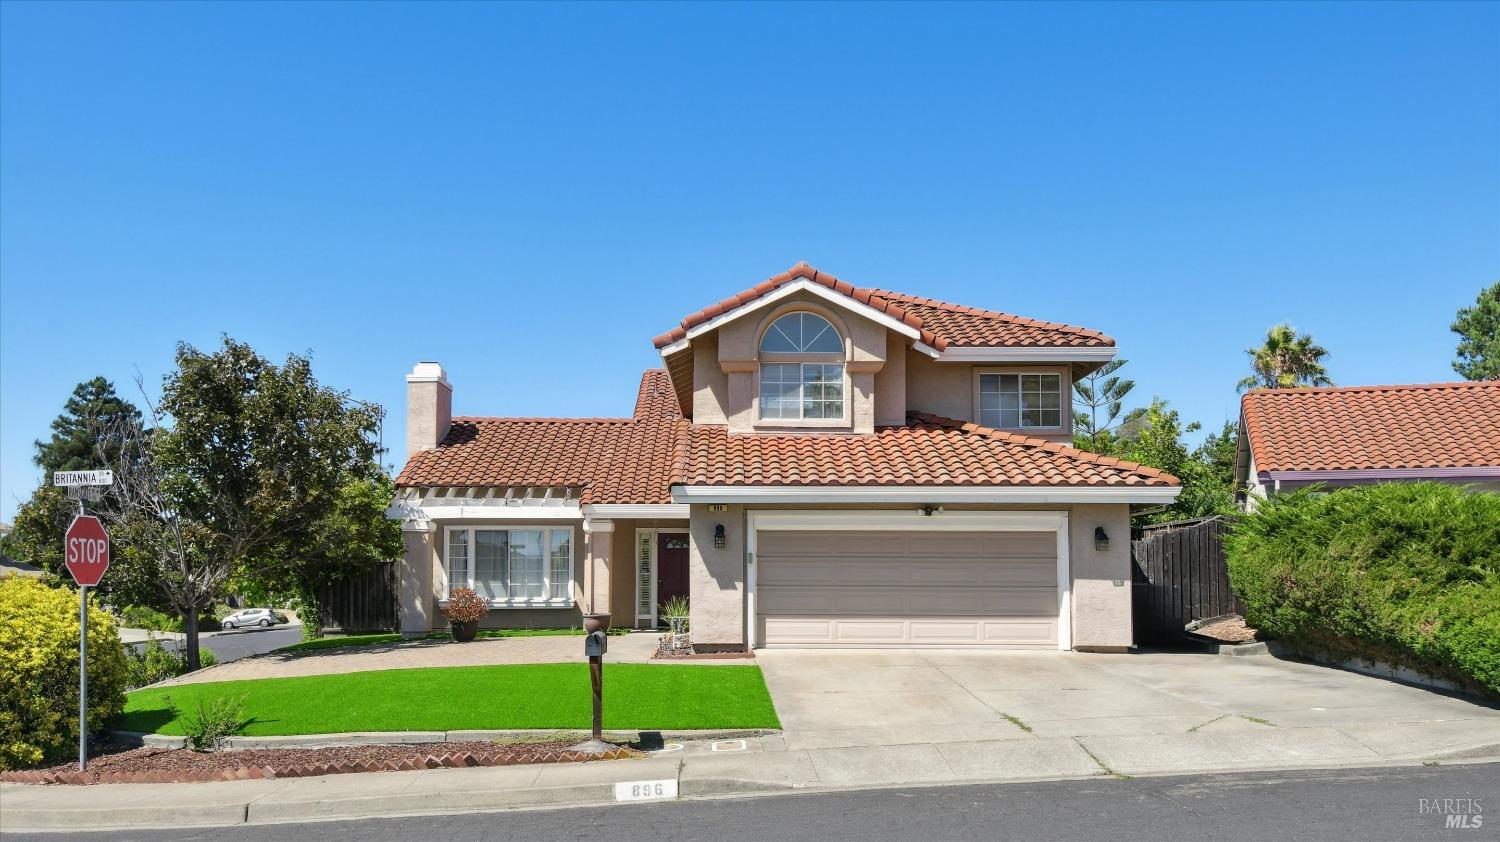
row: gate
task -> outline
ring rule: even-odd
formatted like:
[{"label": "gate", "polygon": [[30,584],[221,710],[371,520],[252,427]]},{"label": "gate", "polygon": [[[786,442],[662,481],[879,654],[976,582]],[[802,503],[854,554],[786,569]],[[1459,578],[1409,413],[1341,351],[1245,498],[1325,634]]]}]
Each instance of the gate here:
[{"label": "gate", "polygon": [[359,574],[320,589],[320,621],[324,630],[351,633],[386,631],[397,631],[398,617],[395,562],[382,562]]},{"label": "gate", "polygon": [[1223,538],[1230,528],[1221,516],[1152,525],[1135,531],[1132,537],[1134,630],[1137,642],[1162,642],[1180,639],[1185,625],[1193,621],[1228,614],[1243,614],[1244,608],[1230,588]]}]

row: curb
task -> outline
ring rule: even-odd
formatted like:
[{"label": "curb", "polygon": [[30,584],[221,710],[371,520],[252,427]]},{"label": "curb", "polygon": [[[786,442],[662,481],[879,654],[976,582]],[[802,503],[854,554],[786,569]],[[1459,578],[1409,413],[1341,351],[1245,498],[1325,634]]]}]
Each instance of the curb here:
[{"label": "curb", "polygon": [[[227,738],[224,749],[309,748],[364,745],[397,745],[502,740],[565,735],[586,735],[585,730],[553,729],[514,729],[510,730],[482,730],[363,732],[252,737],[242,736]],[[715,740],[756,738],[781,734],[777,729],[708,729],[704,730],[605,730],[604,736],[613,740],[629,742],[652,742],[682,740]],[[110,730],[108,736],[126,745],[179,749],[186,746],[186,737],[141,732]]]}]

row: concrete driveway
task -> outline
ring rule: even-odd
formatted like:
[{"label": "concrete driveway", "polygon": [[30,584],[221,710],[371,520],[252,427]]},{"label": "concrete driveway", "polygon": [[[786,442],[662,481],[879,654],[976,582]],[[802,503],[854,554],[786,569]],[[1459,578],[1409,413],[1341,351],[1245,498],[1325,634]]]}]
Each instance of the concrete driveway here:
[{"label": "concrete driveway", "polygon": [[1341,670],[1273,658],[1164,653],[1120,655],[1074,653],[889,650],[762,650],[757,654],[784,728],[785,747],[792,751],[931,744],[946,758],[960,747],[1028,740],[1086,754],[1107,771],[1133,772],[1378,762],[1391,759],[1500,752],[1500,708]]}]

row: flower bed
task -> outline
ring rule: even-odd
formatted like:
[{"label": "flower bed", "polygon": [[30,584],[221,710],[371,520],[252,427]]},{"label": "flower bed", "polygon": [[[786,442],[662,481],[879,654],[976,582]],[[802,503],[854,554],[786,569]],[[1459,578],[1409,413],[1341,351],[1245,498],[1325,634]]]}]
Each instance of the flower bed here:
[{"label": "flower bed", "polygon": [[41,769],[0,772],[0,781],[40,784],[169,783],[301,777],[360,772],[411,771],[424,769],[513,765],[621,759],[642,754],[626,746],[602,753],[570,752],[571,741],[506,745],[478,741],[428,744],[339,746],[308,749],[246,749],[203,753],[180,749],[116,747],[90,759],[85,772],[68,763]]}]

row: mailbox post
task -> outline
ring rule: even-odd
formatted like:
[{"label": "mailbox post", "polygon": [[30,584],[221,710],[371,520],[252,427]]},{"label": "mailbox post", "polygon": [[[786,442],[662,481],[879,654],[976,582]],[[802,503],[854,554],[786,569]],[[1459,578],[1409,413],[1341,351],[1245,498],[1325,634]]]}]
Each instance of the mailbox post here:
[{"label": "mailbox post", "polygon": [[590,740],[577,746],[573,750],[594,753],[612,750],[616,747],[602,740],[602,659],[608,648],[608,632],[611,616],[607,613],[592,613],[584,615],[583,621],[586,634],[584,641],[585,654],[589,662],[589,670],[592,693],[592,727]]}]

